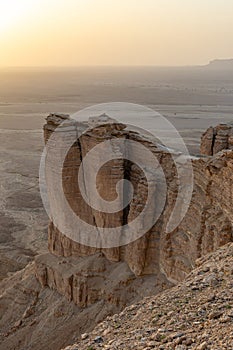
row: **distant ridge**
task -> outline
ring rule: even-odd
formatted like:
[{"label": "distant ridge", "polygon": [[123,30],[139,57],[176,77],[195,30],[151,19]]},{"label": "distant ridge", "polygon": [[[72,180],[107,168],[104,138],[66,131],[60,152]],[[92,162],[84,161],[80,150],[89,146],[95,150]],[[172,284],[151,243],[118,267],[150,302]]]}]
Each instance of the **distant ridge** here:
[{"label": "distant ridge", "polygon": [[211,61],[210,61],[208,65],[205,67],[213,69],[218,69],[233,70],[233,59],[215,59]]}]

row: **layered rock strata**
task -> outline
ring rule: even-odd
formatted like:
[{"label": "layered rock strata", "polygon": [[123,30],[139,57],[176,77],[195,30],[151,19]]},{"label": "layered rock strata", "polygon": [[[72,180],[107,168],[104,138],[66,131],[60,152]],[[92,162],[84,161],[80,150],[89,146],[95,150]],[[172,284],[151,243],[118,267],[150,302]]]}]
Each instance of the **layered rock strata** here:
[{"label": "layered rock strata", "polygon": [[228,149],[233,150],[233,124],[227,124],[221,123],[223,124],[220,124],[215,127],[210,126],[202,136],[201,140],[201,144],[200,148],[201,154],[211,156],[223,150],[224,150]]},{"label": "layered rock strata", "polygon": [[36,276],[38,280],[43,287],[47,286],[51,289],[56,291],[65,296],[68,301],[72,301],[81,308],[88,307],[101,301],[111,310],[115,308],[115,312],[119,311],[132,301],[141,299],[144,293],[151,294],[152,288],[157,293],[161,291],[169,286],[166,279],[159,271],[156,280],[153,275],[136,278],[125,262],[112,263],[110,262],[100,253],[77,259],[77,257],[57,257],[49,253],[36,257]]},{"label": "layered rock strata", "polygon": [[[115,227],[129,223],[141,213],[146,201],[148,186],[145,176],[139,167],[124,159],[123,148],[112,149],[117,155],[116,159],[104,164],[97,176],[97,187],[100,194],[104,199],[110,201],[116,198],[116,183],[123,179],[129,180],[134,188],[133,198],[127,207],[115,213],[105,213],[92,208],[86,203],[81,194],[78,184],[78,172],[81,163],[86,154],[95,146],[106,140],[118,139],[125,140],[133,140],[148,148],[156,157],[165,175],[167,185],[166,202],[162,213],[157,221],[146,234],[128,245],[111,248],[96,248],[81,244],[61,233],[52,220],[49,225],[49,251],[54,257],[40,257],[36,263],[36,273],[42,285],[47,285],[58,290],[62,294],[79,305],[86,306],[88,297],[92,298],[88,282],[83,276],[76,277],[79,270],[79,260],[85,257],[103,255],[106,260],[114,264],[122,263],[126,264],[135,276],[145,276],[154,275],[156,279],[162,272],[168,280],[175,283],[184,279],[187,274],[192,270],[196,259],[226,243],[232,241],[232,224],[233,220],[232,201],[233,186],[232,185],[233,151],[229,150],[223,151],[210,158],[192,158],[194,177],[194,187],[192,199],[186,216],[174,231],[167,233],[166,228],[176,201],[179,185],[179,181],[174,160],[179,157],[179,153],[172,153],[151,139],[127,129],[125,125],[116,122],[105,117],[91,119],[90,124],[74,122],[66,115],[58,115],[52,114],[47,119],[47,123],[44,127],[45,142],[49,148],[50,157],[48,164],[50,173],[54,174],[54,180],[58,171],[59,157],[64,156],[64,144],[71,142],[71,146],[66,154],[62,172],[62,179],[65,196],[73,211],[83,220],[97,227]],[[50,206],[62,213],[63,209],[58,197],[49,191],[50,184],[48,184],[48,193]],[[58,141],[48,142],[55,129],[61,124]],[[101,282],[93,300],[101,298],[100,290],[105,290]],[[59,257],[64,257],[66,262],[61,268]],[[154,191],[154,196],[161,196],[155,184]],[[216,143],[213,149],[212,140],[211,147],[213,154],[218,150]],[[85,232],[79,232],[81,227],[77,227],[77,235],[85,235]],[[204,139],[211,140],[210,130],[207,137],[203,136],[202,145]],[[90,166],[89,170],[84,168],[84,173],[95,169]],[[144,214],[141,224],[148,218]],[[63,217],[64,222],[69,218]],[[75,142],[69,141],[76,138]]]}]

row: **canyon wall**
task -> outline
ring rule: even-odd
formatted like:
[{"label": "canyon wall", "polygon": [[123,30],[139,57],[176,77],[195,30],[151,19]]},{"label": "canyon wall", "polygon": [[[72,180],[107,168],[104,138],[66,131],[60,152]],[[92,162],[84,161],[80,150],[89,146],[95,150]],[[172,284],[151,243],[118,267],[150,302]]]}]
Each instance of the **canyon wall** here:
[{"label": "canyon wall", "polygon": [[[124,151],[121,147],[113,150],[118,158],[103,165],[97,176],[97,187],[100,194],[105,200],[112,201],[116,196],[116,183],[123,179],[128,179],[132,184],[134,188],[133,198],[127,207],[115,213],[104,213],[90,207],[83,199],[78,184],[78,170],[85,155],[96,145],[104,141],[113,139],[132,140],[147,147],[157,158],[162,168],[166,178],[167,188],[165,207],[159,219],[147,233],[135,241],[123,246],[111,248],[96,248],[81,244],[60,232],[53,221],[49,222],[48,235],[48,243],[49,253],[38,258],[36,262],[36,274],[42,285],[56,289],[62,294],[79,305],[84,306],[101,298],[105,293],[105,282],[93,282],[96,278],[101,280],[100,271],[95,271],[82,269],[79,264],[82,259],[102,256],[105,262],[103,271],[106,281],[112,272],[106,268],[110,263],[114,271],[116,264],[124,264],[130,272],[126,285],[140,276],[154,276],[154,287],[160,284],[164,287],[171,282],[175,283],[183,279],[193,269],[196,259],[226,243],[233,240],[232,230],[233,216],[232,204],[233,180],[232,170],[233,166],[233,150],[224,150],[211,157],[192,158],[194,177],[194,187],[192,199],[186,216],[173,232],[166,233],[166,227],[175,204],[179,186],[179,181],[174,160],[180,154],[172,153],[154,141],[134,131],[127,130],[126,125],[104,118],[97,118],[90,121],[91,129],[87,123],[80,123],[72,121],[67,115],[51,114],[47,119],[44,129],[45,142],[49,148],[49,158],[48,165],[50,174],[55,174],[48,181],[48,194],[51,207],[63,214],[62,204],[57,194],[49,190],[54,183],[58,170],[59,159],[64,156],[64,145],[83,133],[71,146],[65,156],[62,172],[62,180],[65,196],[73,211],[83,220],[96,227],[112,227],[121,226],[129,223],[141,213],[146,201],[148,188],[145,176],[140,168],[122,157]],[[202,139],[202,151],[206,154],[214,154],[223,147],[229,148],[231,140],[231,128],[222,127],[207,130]],[[58,129],[60,137],[55,142],[48,142],[54,131],[62,122],[62,127]],[[154,190],[154,197],[160,196],[159,190],[155,183]],[[85,235],[79,226],[75,235]],[[90,164],[88,169],[84,169],[84,173],[94,171]],[[152,206],[150,216],[157,209]],[[144,214],[141,224],[148,218]],[[70,219],[64,216],[60,219],[66,221]],[[223,141],[223,136],[227,138],[227,142]],[[127,152],[135,152],[132,148]],[[93,167],[96,160],[93,158]]]},{"label": "canyon wall", "polygon": [[210,126],[202,136],[200,150],[203,155],[211,156],[223,150],[224,150],[228,149],[233,150],[233,125],[231,124],[227,124],[221,123],[223,124],[220,124],[215,127]]}]

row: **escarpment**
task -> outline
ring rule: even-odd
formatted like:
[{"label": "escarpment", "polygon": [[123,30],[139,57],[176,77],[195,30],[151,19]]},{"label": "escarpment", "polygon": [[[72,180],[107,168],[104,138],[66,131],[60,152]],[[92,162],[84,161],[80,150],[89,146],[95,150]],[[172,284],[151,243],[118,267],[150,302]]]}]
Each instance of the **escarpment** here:
[{"label": "escarpment", "polygon": [[220,124],[215,127],[210,126],[202,136],[201,140],[201,144],[200,148],[201,154],[211,156],[223,150],[224,150],[228,149],[233,150],[233,124],[227,124],[221,123],[223,124]]},{"label": "escarpment", "polygon": [[[233,153],[230,149],[231,137],[231,129],[224,126],[217,129],[208,129],[202,139],[202,153],[215,156],[191,159],[194,177],[194,186],[191,202],[184,218],[172,232],[167,232],[167,225],[175,205],[179,187],[179,180],[175,161],[181,154],[166,149],[154,140],[129,129],[123,124],[110,119],[106,116],[91,119],[87,122],[76,122],[65,115],[53,114],[48,116],[44,129],[45,142],[49,148],[47,165],[50,175],[47,185],[49,202],[51,210],[51,219],[48,230],[48,243],[49,253],[36,258],[36,275],[41,284],[56,290],[80,306],[87,306],[100,300],[110,300],[122,307],[136,295],[136,279],[146,284],[153,277],[153,284],[149,283],[148,294],[159,288],[166,288],[170,282],[175,283],[182,280],[193,269],[196,259],[233,240],[232,231],[233,216],[232,203],[233,188],[232,183]],[[56,188],[57,175],[60,171],[65,199],[74,213],[83,221],[97,228],[118,228],[130,223],[141,214],[137,228],[143,227],[147,221],[158,209],[154,201],[147,212],[143,214],[143,208],[146,204],[148,193],[148,184],[145,175],[139,166],[124,157],[126,148],[124,144],[128,139],[149,149],[158,161],[163,171],[167,185],[165,204],[158,219],[147,232],[137,239],[125,245],[115,245],[109,248],[91,244],[82,244],[76,237],[84,237],[88,243],[89,231],[85,232],[82,225],[75,226],[75,238],[59,230],[53,219],[55,213],[60,212],[59,221],[65,229],[69,227],[69,217],[65,214],[59,191],[51,190]],[[116,212],[105,212],[87,203],[79,187],[78,173],[84,158],[90,153],[90,162],[81,169],[84,182],[89,178],[89,174],[95,172],[98,161],[90,151],[97,145],[101,145],[104,141],[109,141],[110,151],[115,155],[114,159],[103,164],[96,175],[96,187],[100,196],[110,202],[117,198],[121,202],[128,202],[129,190],[125,188],[122,196],[117,196],[116,187],[118,182],[127,179],[133,186],[133,195],[128,205]],[[156,179],[152,185],[154,199],[162,196]],[[118,292],[127,285],[129,296]],[[127,147],[128,156],[132,156],[135,150]],[[117,275],[117,284],[107,282]],[[53,140],[51,137],[56,129],[59,136]],[[111,140],[120,140],[119,147]],[[189,160],[184,158],[184,168]],[[185,186],[190,182],[184,178]],[[63,157],[62,170],[59,169]]]}]

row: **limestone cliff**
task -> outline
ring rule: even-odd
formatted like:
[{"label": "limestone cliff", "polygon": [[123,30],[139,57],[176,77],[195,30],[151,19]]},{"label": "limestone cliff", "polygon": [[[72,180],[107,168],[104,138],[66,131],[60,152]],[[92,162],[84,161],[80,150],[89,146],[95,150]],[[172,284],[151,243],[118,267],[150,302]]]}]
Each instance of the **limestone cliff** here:
[{"label": "limestone cliff", "polygon": [[[192,199],[188,212],[179,226],[172,232],[166,233],[166,227],[175,204],[179,184],[175,165],[171,153],[154,141],[127,129],[125,125],[112,121],[102,120],[91,120],[92,128],[85,131],[78,141],[73,143],[65,157],[62,173],[63,188],[67,200],[76,214],[89,224],[100,227],[110,227],[121,226],[130,222],[141,212],[147,196],[147,183],[143,172],[135,165],[123,159],[121,149],[114,150],[120,157],[103,165],[97,177],[97,187],[101,196],[108,201],[116,197],[116,182],[126,178],[131,182],[134,188],[133,198],[130,203],[125,209],[113,214],[100,212],[88,206],[83,199],[78,186],[78,170],[83,159],[89,150],[102,141],[111,139],[134,140],[150,149],[159,161],[166,177],[167,187],[166,204],[161,216],[154,226],[142,237],[125,246],[110,248],[95,248],[80,244],[69,238],[57,229],[54,223],[50,222],[48,231],[49,235],[48,244],[49,250],[53,257],[48,254],[40,257],[36,261],[36,274],[42,285],[55,289],[80,306],[85,306],[95,302],[105,295],[105,282],[101,282],[101,271],[80,269],[80,259],[91,256],[97,257],[104,256],[104,275],[106,279],[111,273],[106,264],[107,261],[116,264],[122,263],[129,267],[134,276],[145,276],[154,275],[159,282],[162,273],[171,282],[181,281],[192,270],[196,259],[226,243],[233,240],[232,232],[233,214],[232,207],[233,177],[232,173],[233,163],[233,151],[229,150],[216,152],[229,147],[231,140],[231,128],[225,126],[209,129],[202,139],[202,149],[205,154],[217,154],[212,157],[193,158],[194,188]],[[84,131],[88,124],[71,121],[67,115],[51,114],[47,119],[47,123],[43,129],[46,143],[58,125],[65,121],[64,125],[58,129],[63,143]],[[56,167],[57,161],[63,151],[63,145],[60,141],[51,145],[49,165],[51,173],[59,171]],[[56,195],[52,196],[48,191],[50,203],[54,210],[63,211]],[[155,196],[159,195],[155,186]],[[64,257],[63,264],[60,257]],[[93,171],[90,167],[87,171]],[[143,220],[147,219],[145,215]]]},{"label": "limestone cliff", "polygon": [[231,124],[220,124],[215,127],[210,126],[202,136],[201,140],[201,144],[200,148],[201,154],[211,156],[223,150],[224,150],[228,149],[233,150],[233,125]]}]

